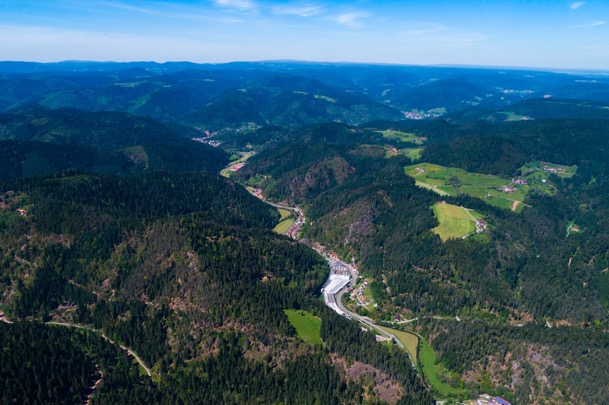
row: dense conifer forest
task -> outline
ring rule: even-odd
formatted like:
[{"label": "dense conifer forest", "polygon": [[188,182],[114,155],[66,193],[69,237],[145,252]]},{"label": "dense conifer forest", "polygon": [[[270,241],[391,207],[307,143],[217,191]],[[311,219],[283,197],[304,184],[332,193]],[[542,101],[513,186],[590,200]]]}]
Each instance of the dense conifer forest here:
[{"label": "dense conifer forest", "polygon": [[[421,404],[444,398],[454,402],[486,392],[517,403],[608,403],[609,311],[609,195],[607,83],[603,77],[574,74],[446,68],[275,63],[260,64],[199,65],[191,64],[0,64],[0,317],[0,399],[8,403],[151,403]],[[403,349],[393,342],[378,343],[374,333],[327,308],[319,295],[330,270],[327,262],[310,245],[330,250],[357,267],[373,305],[356,307],[357,313],[387,327],[414,333],[430,348],[438,380],[460,390],[458,395],[441,395]],[[442,239],[434,230],[441,223],[432,208],[442,202],[482,216],[485,228],[467,237]],[[275,203],[300,207],[306,218],[300,233],[303,243],[272,231],[284,214],[252,195],[244,186]],[[318,322],[322,344],[306,344],[283,311],[304,311]],[[432,186],[407,172],[416,167],[433,167],[451,173],[443,178],[428,173]],[[505,182],[516,190],[465,183],[465,177]],[[510,203],[493,204],[493,194]]]}]

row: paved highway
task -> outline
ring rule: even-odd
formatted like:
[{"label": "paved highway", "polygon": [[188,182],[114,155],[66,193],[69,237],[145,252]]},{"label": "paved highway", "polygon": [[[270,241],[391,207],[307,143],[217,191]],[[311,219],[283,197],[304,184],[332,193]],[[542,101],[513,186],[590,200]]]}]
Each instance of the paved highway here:
[{"label": "paved highway", "polygon": [[[395,335],[386,331],[366,317],[363,317],[347,309],[342,303],[342,297],[346,291],[347,287],[343,287],[337,294],[333,296],[333,301],[338,308],[353,319],[354,319],[367,326],[377,331],[381,335],[394,341],[400,347],[405,350],[406,350],[405,346],[402,343]],[[357,277],[356,273],[352,273],[352,280],[351,284],[354,285]],[[341,262],[345,265],[347,263]]]},{"label": "paved highway", "polygon": [[[324,301],[330,308],[341,315],[345,315],[363,324],[376,331],[381,335],[393,341],[410,356],[402,342],[393,334],[386,331],[377,325],[368,318],[359,315],[345,308],[342,302],[342,297],[349,285],[346,285],[335,294],[327,294],[323,290]],[[357,271],[350,265],[340,260],[331,257],[324,252],[314,249],[320,253],[327,261],[331,270],[326,286],[331,284],[330,277],[337,268],[342,270],[349,269],[351,277],[350,284],[355,287],[357,280]],[[273,207],[294,211],[304,220],[304,213],[297,207],[292,207],[280,204],[270,202],[263,198],[262,200]],[[414,363],[411,357],[411,361],[414,368]],[[248,189],[251,193],[255,195],[252,191]]]}]

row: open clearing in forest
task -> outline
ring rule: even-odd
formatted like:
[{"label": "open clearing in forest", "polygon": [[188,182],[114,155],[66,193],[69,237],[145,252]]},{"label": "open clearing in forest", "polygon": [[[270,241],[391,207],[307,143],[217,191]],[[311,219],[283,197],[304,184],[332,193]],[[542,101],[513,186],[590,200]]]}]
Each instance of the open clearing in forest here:
[{"label": "open clearing in forest", "polygon": [[386,331],[395,335],[405,347],[417,366],[418,371],[424,376],[426,382],[430,385],[432,390],[443,398],[448,397],[461,396],[466,394],[466,390],[453,387],[444,383],[439,379],[438,374],[442,370],[436,363],[435,354],[429,344],[426,340],[413,333],[386,327],[381,327]]},{"label": "open clearing in forest", "polygon": [[296,330],[298,337],[307,343],[314,345],[323,343],[320,337],[321,319],[313,315],[306,311],[300,310],[284,310],[284,312],[287,316],[290,323]]},{"label": "open clearing in forest", "polygon": [[406,348],[406,349],[415,363],[418,363],[418,356],[417,349],[419,341],[419,337],[413,333],[402,331],[396,329],[385,327],[380,327],[384,330],[395,335]]},{"label": "open clearing in forest", "polygon": [[403,155],[409,158],[410,160],[415,161],[420,159],[422,155],[424,148],[420,147],[421,148],[408,148],[396,150],[387,149],[385,156],[386,158],[390,158],[396,156]]},{"label": "open clearing in forest", "polygon": [[444,397],[460,396],[466,394],[466,390],[464,389],[453,387],[442,382],[437,375],[438,367],[436,364],[435,354],[429,344],[425,339],[421,339],[419,353],[419,363],[423,373],[424,377],[434,391]]},{"label": "open clearing in forest", "polygon": [[536,173],[541,177],[548,180],[549,175],[553,174],[561,178],[569,178],[573,177],[576,173],[578,168],[576,165],[570,166],[560,165],[547,162],[536,161],[527,164],[521,167],[520,170],[523,175],[528,177],[530,175]]},{"label": "open clearing in forest", "polygon": [[[531,189],[529,184],[513,184],[511,179],[505,179],[498,176],[478,173],[471,173],[464,170],[426,163],[420,163],[405,167],[405,173],[414,178],[417,185],[431,190],[442,196],[455,196],[460,192],[481,199],[488,204],[503,209],[512,210],[515,201],[522,202]],[[515,211],[520,213],[526,204],[518,204]]]},{"label": "open clearing in forest", "polygon": [[224,177],[230,178],[232,173],[240,169],[250,157],[255,154],[252,152],[245,152],[241,154],[241,156],[236,159],[231,161],[227,167],[221,170],[220,174]]},{"label": "open clearing in forest", "polygon": [[395,139],[404,142],[413,143],[418,145],[422,145],[426,141],[425,137],[418,136],[414,133],[404,132],[392,130],[382,130],[375,132],[382,134],[383,137],[389,139]]},{"label": "open clearing in forest", "polygon": [[441,224],[431,230],[435,233],[438,234],[443,241],[453,238],[462,238],[475,232],[476,230],[476,220],[481,219],[481,215],[473,210],[469,210],[465,208],[450,204],[442,203],[438,203],[433,206],[434,214]]},{"label": "open clearing in forest", "polygon": [[293,218],[287,218],[276,225],[273,229],[273,231],[279,234],[284,234],[291,226],[295,221],[295,219]]},{"label": "open clearing in forest", "polygon": [[575,223],[573,222],[575,221],[569,221],[567,224],[567,237],[572,234],[576,234],[581,232],[581,230],[580,226]]},{"label": "open clearing in forest", "polygon": [[409,148],[404,150],[406,156],[412,160],[417,160],[421,158],[422,152],[425,148]]},{"label": "open clearing in forest", "polygon": [[278,211],[281,216],[280,220],[282,221],[286,219],[291,215],[292,215],[291,211],[282,208],[278,208]]}]

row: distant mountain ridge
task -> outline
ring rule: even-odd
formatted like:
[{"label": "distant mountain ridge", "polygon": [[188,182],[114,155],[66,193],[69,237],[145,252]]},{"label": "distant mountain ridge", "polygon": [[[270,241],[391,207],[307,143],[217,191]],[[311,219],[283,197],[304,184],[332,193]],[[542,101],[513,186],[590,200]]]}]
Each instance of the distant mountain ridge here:
[{"label": "distant mountain ridge", "polygon": [[8,110],[25,104],[39,104],[50,108],[71,107],[93,111],[106,110],[121,111],[189,124],[215,128],[240,126],[246,123],[299,126],[330,121],[357,124],[377,120],[400,120],[405,117],[424,118],[481,108],[496,109],[529,99],[546,97],[591,100],[609,103],[609,79],[596,75],[555,73],[536,70],[511,70],[507,69],[316,63],[283,61],[237,62],[222,64],[198,64],[186,62],[155,63],[151,62],[64,62],[49,64],[18,62],[0,62],[0,109]]}]

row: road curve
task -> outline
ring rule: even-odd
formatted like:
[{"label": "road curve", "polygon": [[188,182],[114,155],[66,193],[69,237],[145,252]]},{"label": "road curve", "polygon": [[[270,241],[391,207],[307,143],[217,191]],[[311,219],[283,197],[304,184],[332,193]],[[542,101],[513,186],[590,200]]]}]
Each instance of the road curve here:
[{"label": "road curve", "polygon": [[68,323],[51,321],[46,323],[48,325],[56,325],[75,328],[88,330],[97,333],[101,335],[101,337],[112,344],[118,345],[119,347],[125,351],[135,359],[146,372],[148,376],[152,377],[151,371],[144,363],[138,355],[133,351],[127,347],[116,343],[116,342],[109,338],[102,332],[93,328],[83,325]]},{"label": "road curve", "polygon": [[[383,336],[393,341],[408,354],[412,364],[415,368],[415,363],[403,344],[394,334],[386,331],[367,318],[361,316],[345,308],[342,302],[342,295],[346,292],[347,286],[344,286],[337,294],[330,296],[333,301],[329,303],[324,299],[324,301],[331,309],[335,310],[331,304],[335,304],[338,309],[346,314],[351,318],[373,329]],[[274,207],[289,210],[296,212],[299,217],[305,218],[304,214],[300,208],[296,207],[292,207],[282,204],[273,203],[264,198],[261,198],[262,201]],[[327,254],[316,249],[315,250],[325,258],[331,268],[337,263],[349,268],[352,267],[343,261],[330,258]],[[351,285],[355,285],[357,278],[357,274],[353,272],[352,273]],[[252,195],[256,196],[253,192],[246,187],[246,188]]]}]

